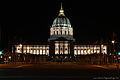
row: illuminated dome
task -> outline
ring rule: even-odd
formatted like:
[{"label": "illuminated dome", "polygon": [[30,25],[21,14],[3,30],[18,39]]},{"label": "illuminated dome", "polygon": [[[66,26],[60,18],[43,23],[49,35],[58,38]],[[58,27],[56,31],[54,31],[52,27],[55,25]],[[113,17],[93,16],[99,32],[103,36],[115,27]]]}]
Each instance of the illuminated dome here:
[{"label": "illuminated dome", "polygon": [[62,7],[62,6],[61,4],[61,9],[60,9],[58,17],[53,21],[52,27],[71,27],[71,25],[69,19],[64,15],[64,11]]},{"label": "illuminated dome", "polygon": [[71,27],[71,25],[69,19],[65,16],[61,16],[63,15],[59,16],[53,21],[52,27]]},{"label": "illuminated dome", "polygon": [[68,40],[72,40],[75,41],[75,39],[73,37],[73,27],[72,29],[71,24],[68,18],[65,16],[64,11],[62,7],[62,2],[61,4],[61,8],[59,12],[59,16],[58,14],[57,18],[55,18],[55,20],[53,22],[52,27],[50,27],[50,39],[49,37],[48,41],[53,40],[60,39],[58,38],[63,38]]}]

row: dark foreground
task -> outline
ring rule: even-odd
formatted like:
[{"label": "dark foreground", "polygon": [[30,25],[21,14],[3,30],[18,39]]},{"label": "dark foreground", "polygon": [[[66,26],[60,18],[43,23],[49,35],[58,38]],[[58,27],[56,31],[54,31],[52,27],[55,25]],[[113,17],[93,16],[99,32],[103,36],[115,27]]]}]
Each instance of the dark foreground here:
[{"label": "dark foreground", "polygon": [[50,79],[57,80],[59,79],[64,80],[77,80],[84,79],[97,80],[102,79],[106,80],[115,79],[119,80],[120,78],[120,74],[118,69],[114,68],[113,69],[111,68],[107,68],[103,66],[93,65],[88,65],[72,64],[74,63],[68,64],[68,63],[66,64],[22,64],[18,65],[8,64],[12,67],[10,67],[6,65],[7,66],[0,67],[0,80],[5,79],[25,80],[29,79],[30,80],[46,80]]}]

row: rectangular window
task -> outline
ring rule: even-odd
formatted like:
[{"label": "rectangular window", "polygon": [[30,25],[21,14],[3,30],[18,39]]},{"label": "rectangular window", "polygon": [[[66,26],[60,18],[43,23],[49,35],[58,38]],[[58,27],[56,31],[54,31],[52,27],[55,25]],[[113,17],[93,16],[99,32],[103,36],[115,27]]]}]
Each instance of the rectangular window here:
[{"label": "rectangular window", "polygon": [[43,51],[43,55],[45,55],[45,48]]},{"label": "rectangular window", "polygon": [[100,53],[100,49],[97,49],[97,53]]},{"label": "rectangular window", "polygon": [[37,55],[39,55],[39,50],[37,50]]},{"label": "rectangular window", "polygon": [[36,50],[35,49],[33,54],[36,54]]},{"label": "rectangular window", "polygon": [[57,42],[55,42],[55,54],[59,54],[59,43]]},{"label": "rectangular window", "polygon": [[42,55],[42,49],[40,49],[40,55]]},{"label": "rectangular window", "polygon": [[22,51],[25,53],[26,53],[26,50]]},{"label": "rectangular window", "polygon": [[81,50],[81,54],[83,55],[83,50]]},{"label": "rectangular window", "polygon": [[46,55],[49,55],[49,50],[47,48],[46,53]]},{"label": "rectangular window", "polygon": [[29,53],[29,49],[31,48],[27,47],[27,53]]},{"label": "rectangular window", "polygon": [[74,55],[77,55],[77,50],[74,50]]},{"label": "rectangular window", "polygon": [[78,50],[78,55],[80,55],[80,50]]}]

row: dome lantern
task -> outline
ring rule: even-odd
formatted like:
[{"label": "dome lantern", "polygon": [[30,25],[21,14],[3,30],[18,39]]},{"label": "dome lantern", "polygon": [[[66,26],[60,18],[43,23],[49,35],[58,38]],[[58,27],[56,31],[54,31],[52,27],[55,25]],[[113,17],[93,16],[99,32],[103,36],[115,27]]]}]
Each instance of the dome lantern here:
[{"label": "dome lantern", "polygon": [[65,16],[64,11],[62,6],[62,2],[61,5],[61,6],[58,17],[54,19],[52,26],[53,27],[71,27],[71,24],[68,18]]},{"label": "dome lantern", "polygon": [[65,16],[64,11],[62,6],[62,2],[61,4],[61,8],[59,12],[59,17],[60,15]]}]

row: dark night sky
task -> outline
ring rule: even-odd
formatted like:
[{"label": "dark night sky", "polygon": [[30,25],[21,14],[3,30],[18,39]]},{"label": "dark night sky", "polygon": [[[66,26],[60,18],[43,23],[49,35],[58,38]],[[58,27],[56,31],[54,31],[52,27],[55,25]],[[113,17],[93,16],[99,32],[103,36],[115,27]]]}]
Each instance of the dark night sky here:
[{"label": "dark night sky", "polygon": [[[49,0],[49,2],[46,0],[45,1],[39,2],[17,2],[11,3],[13,2],[4,3],[4,5],[2,7],[4,11],[3,10],[4,13],[2,21],[3,21],[3,29],[4,37],[5,41],[9,40],[14,40],[15,38],[19,41],[23,39],[23,40],[27,42],[31,41],[42,42],[40,41],[46,42],[49,37],[49,32],[50,26],[51,26],[53,21],[57,16],[60,8],[60,4],[61,0]],[[74,31],[74,37],[78,42],[87,41],[93,41],[99,40],[102,38],[105,40],[111,39],[113,30],[117,34],[117,38],[119,38],[120,17],[119,12],[119,6],[118,2],[94,2],[88,1],[90,2],[85,1],[85,2],[73,0],[62,0],[63,4],[63,8],[65,12],[65,14],[69,19],[73,27]]]}]

